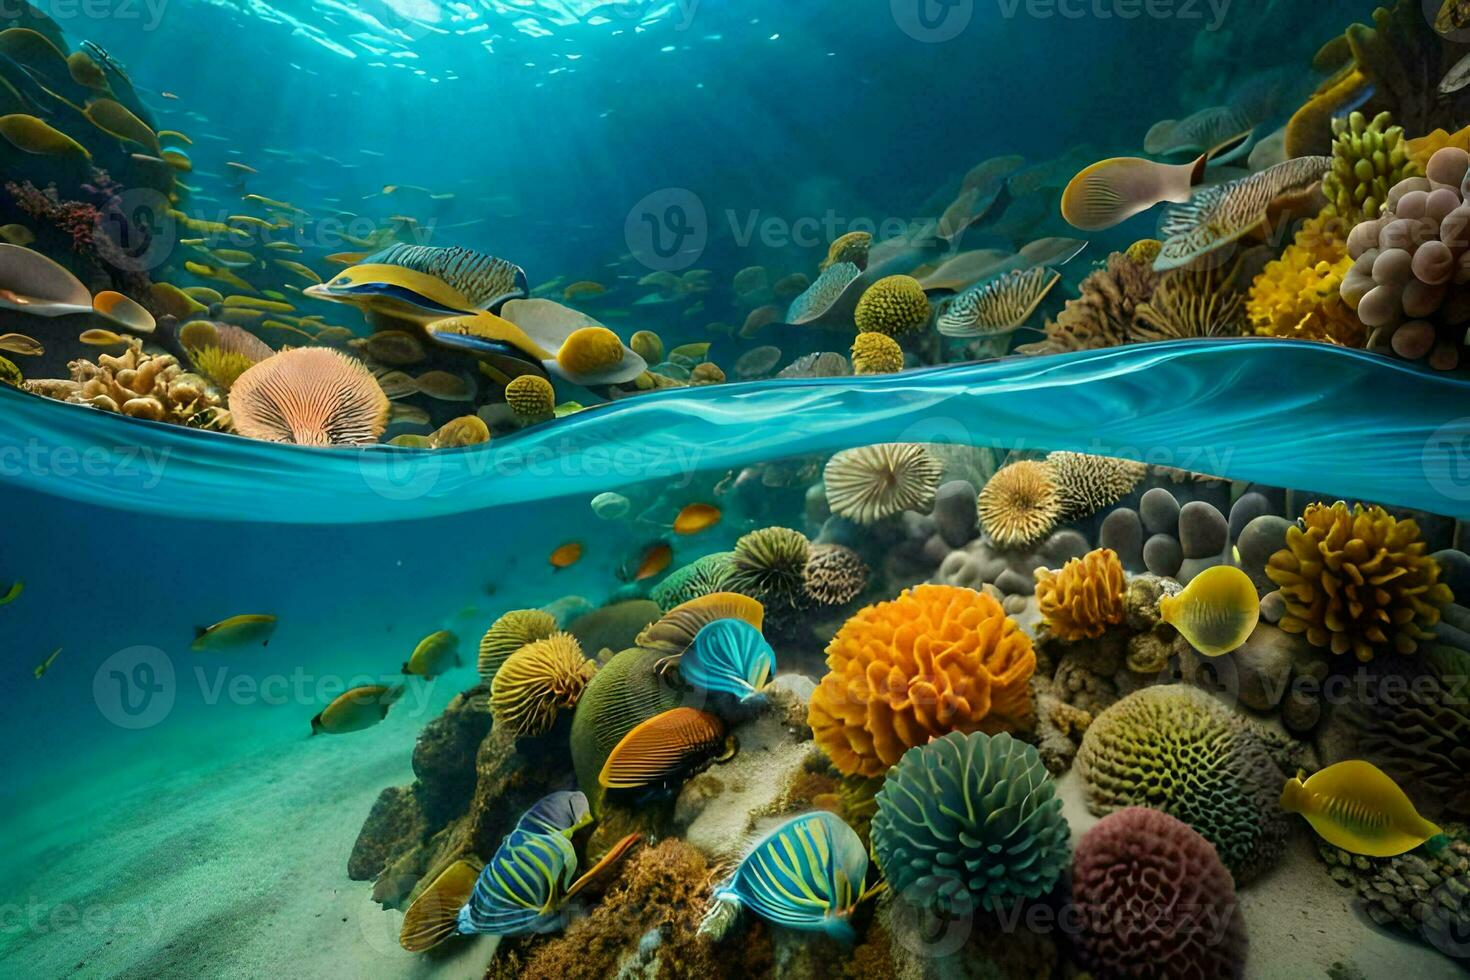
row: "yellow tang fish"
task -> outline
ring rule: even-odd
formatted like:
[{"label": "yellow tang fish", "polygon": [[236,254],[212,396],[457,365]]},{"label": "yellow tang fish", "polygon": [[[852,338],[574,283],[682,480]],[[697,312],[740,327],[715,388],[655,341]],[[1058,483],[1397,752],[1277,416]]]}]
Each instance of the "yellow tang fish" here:
[{"label": "yellow tang fish", "polygon": [[1407,796],[1391,778],[1370,763],[1360,760],[1348,760],[1328,767],[1303,780],[1301,773],[1286,782],[1280,800],[1281,807],[1288,812],[1302,814],[1319,835],[1333,845],[1355,854],[1372,857],[1390,857],[1405,853],[1442,834],[1438,826],[1420,816]]},{"label": "yellow tang fish", "polygon": [[681,535],[688,535],[700,532],[717,523],[721,517],[720,509],[711,504],[695,503],[683,508],[676,517],[673,526],[674,531]]},{"label": "yellow tang fish", "polygon": [[326,708],[311,719],[311,734],[344,734],[363,730],[372,727],[385,718],[389,709],[403,693],[403,686],[365,685],[348,690],[332,701]]},{"label": "yellow tang fish", "polygon": [[1255,629],[1259,616],[1259,597],[1248,575],[1237,567],[1222,565],[1206,569],[1197,575],[1180,595],[1160,598],[1159,605],[1162,620],[1176,628],[1195,649],[1208,656],[1219,656],[1239,648]]},{"label": "yellow tang fish", "polygon": [[427,679],[431,679],[444,673],[452,666],[460,666],[462,662],[458,650],[458,639],[455,634],[447,630],[440,630],[425,637],[418,643],[408,661],[403,664],[402,673],[421,676]]},{"label": "yellow tang fish", "polygon": [[275,630],[277,619],[274,615],[262,614],[244,614],[230,617],[209,627],[197,627],[195,638],[190,648],[196,652],[222,650],[234,647],[258,644],[267,646]]},{"label": "yellow tang fish", "polygon": [[38,680],[47,672],[62,650],[62,648],[58,647],[38,665],[33,670],[34,677]]}]

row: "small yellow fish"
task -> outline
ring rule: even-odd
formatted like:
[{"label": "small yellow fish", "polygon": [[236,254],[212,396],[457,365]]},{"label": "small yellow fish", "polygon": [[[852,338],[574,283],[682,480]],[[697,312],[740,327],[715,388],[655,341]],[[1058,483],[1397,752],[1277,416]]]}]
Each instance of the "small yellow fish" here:
[{"label": "small yellow fish", "polygon": [[371,728],[385,718],[389,709],[403,693],[403,686],[365,685],[349,690],[335,699],[311,720],[311,734],[345,734]]},{"label": "small yellow fish", "polygon": [[35,679],[39,680],[49,669],[61,651],[62,647],[58,647],[43,661],[33,669]]},{"label": "small yellow fish", "polygon": [[325,261],[334,265],[349,266],[359,264],[372,253],[364,251],[359,251],[355,252],[340,252],[331,254],[326,257]]},{"label": "small yellow fish", "polygon": [[186,270],[198,276],[217,280],[244,292],[256,292],[256,288],[227,269],[210,265],[186,260],[185,265]]},{"label": "small yellow fish", "polygon": [[30,229],[20,224],[12,223],[0,226],[0,237],[5,243],[24,246],[35,242],[35,235]]},{"label": "small yellow fish", "polygon": [[1283,810],[1303,815],[1319,835],[1330,843],[1352,853],[1370,857],[1391,857],[1405,853],[1440,835],[1442,829],[1419,815],[1409,798],[1390,777],[1365,760],[1348,760],[1328,767],[1303,780],[1302,773],[1286,782],[1279,802]]},{"label": "small yellow fish", "polygon": [[113,331],[99,328],[93,328],[82,332],[78,338],[81,343],[92,346],[113,346],[127,343],[125,339]]},{"label": "small yellow fish", "polygon": [[249,252],[237,249],[223,248],[217,248],[213,250],[213,255],[221,262],[230,268],[245,268],[255,265],[259,260]]},{"label": "small yellow fish", "polygon": [[274,230],[279,226],[258,217],[249,215],[230,215],[227,219],[228,222],[236,224],[245,224],[260,228],[263,230]]},{"label": "small yellow fish", "polygon": [[1219,565],[1201,571],[1179,595],[1162,597],[1159,602],[1161,619],[1176,628],[1195,649],[1208,656],[1219,656],[1237,649],[1248,639],[1258,622],[1260,603],[1255,587],[1246,573],[1233,566]]},{"label": "small yellow fish", "polygon": [[0,606],[7,605],[16,600],[22,592],[24,587],[23,581],[17,580],[0,598]]},{"label": "small yellow fish", "polygon": [[255,174],[259,173],[256,169],[243,163],[233,161],[229,161],[224,165],[242,173]]},{"label": "small yellow fish", "polygon": [[44,353],[44,346],[37,340],[26,335],[15,333],[7,333],[0,336],[0,350],[28,356],[38,356]]},{"label": "small yellow fish", "polygon": [[169,138],[175,139],[187,145],[193,145],[193,141],[188,136],[181,132],[176,130],[161,130],[156,134],[160,139]]},{"label": "small yellow fish", "polygon": [[196,635],[191,647],[192,651],[222,650],[234,647],[258,644],[267,646],[275,630],[277,619],[274,615],[260,614],[244,614],[230,617],[209,627],[196,627]]},{"label": "small yellow fish", "polygon": [[223,306],[227,308],[239,308],[279,313],[287,313],[294,312],[295,308],[287,303],[258,297],[248,296],[231,295],[224,298]]},{"label": "small yellow fish", "polygon": [[577,562],[582,555],[583,548],[580,542],[568,542],[556,548],[549,557],[550,565],[559,570],[569,567]]},{"label": "small yellow fish", "polygon": [[304,250],[299,246],[293,243],[284,241],[273,241],[265,244],[265,248],[277,251],[295,254],[301,253]]},{"label": "small yellow fish", "polygon": [[721,512],[719,508],[709,504],[695,503],[683,508],[674,520],[673,529],[679,535],[691,535],[704,530],[716,524],[721,518]]},{"label": "small yellow fish", "polygon": [[458,639],[452,631],[440,630],[425,637],[417,644],[409,660],[403,664],[402,673],[421,676],[428,680],[445,673],[452,666],[460,666],[462,662],[458,650]]},{"label": "small yellow fish", "polygon": [[607,291],[605,286],[598,282],[585,280],[569,284],[563,291],[563,298],[568,301],[572,301],[578,298],[601,295]]},{"label": "small yellow fish", "polygon": [[631,576],[633,581],[641,581],[656,576],[665,570],[671,563],[673,554],[671,546],[664,542],[658,542],[647,549],[643,554],[636,569]]}]

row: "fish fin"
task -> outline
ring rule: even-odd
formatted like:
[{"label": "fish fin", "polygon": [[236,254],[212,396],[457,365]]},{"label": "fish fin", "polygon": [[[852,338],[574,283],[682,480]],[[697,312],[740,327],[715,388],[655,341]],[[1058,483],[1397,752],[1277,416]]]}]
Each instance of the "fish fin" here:
[{"label": "fish fin", "polygon": [[564,900],[569,900],[591,883],[611,870],[641,838],[641,834],[633,833],[621,839],[591,868],[571,885],[564,896]]},{"label": "fish fin", "polygon": [[458,932],[458,912],[470,899],[480,872],[467,861],[459,860],[450,865],[419,895],[406,911],[400,935],[400,946],[411,952],[422,952],[435,947]]},{"label": "fish fin", "polygon": [[566,370],[556,359],[545,359],[541,363],[548,373],[574,384],[584,387],[591,388],[631,382],[647,370],[647,365],[643,358],[625,346],[622,358],[618,364],[602,371],[585,373]]},{"label": "fish fin", "polygon": [[1253,126],[1224,140],[1207,150],[1194,164],[1198,177],[1190,182],[1196,187],[1203,179],[1207,166],[1227,162],[1238,156],[1251,141],[1256,128]]}]

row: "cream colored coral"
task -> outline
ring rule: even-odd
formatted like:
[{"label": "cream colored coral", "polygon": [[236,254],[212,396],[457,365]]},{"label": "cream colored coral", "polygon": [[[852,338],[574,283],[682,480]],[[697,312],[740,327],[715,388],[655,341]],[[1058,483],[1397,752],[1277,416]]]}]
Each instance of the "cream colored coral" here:
[{"label": "cream colored coral", "polygon": [[81,359],[69,363],[70,380],[47,380],[26,383],[28,390],[51,397],[137,418],[214,428],[227,427],[229,417],[222,410],[219,396],[203,378],[184,371],[173,355],[144,353],[139,340],[129,339],[129,349],[118,355],[103,354],[94,362]]}]

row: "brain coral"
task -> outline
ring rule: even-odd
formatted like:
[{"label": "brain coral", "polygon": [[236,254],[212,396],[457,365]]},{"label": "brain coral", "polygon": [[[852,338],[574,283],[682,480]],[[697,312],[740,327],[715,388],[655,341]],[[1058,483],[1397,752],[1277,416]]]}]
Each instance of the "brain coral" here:
[{"label": "brain coral", "polygon": [[1040,566],[1034,571],[1039,612],[1046,625],[1055,636],[1068,641],[1100,637],[1108,626],[1123,622],[1125,615],[1124,597],[1127,589],[1122,565],[1116,553],[1109,549],[1101,548],[1090,552],[1082,558],[1067,561],[1060,571],[1052,571]]},{"label": "brain coral", "polygon": [[902,349],[894,339],[882,333],[872,332],[862,332],[857,335],[851,347],[852,363],[854,373],[859,375],[901,372],[904,366]]},{"label": "brain coral", "polygon": [[518,737],[544,734],[554,726],[559,710],[574,707],[597,666],[585,657],[576,639],[568,633],[557,632],[546,638],[532,642],[513,653],[502,663],[491,684],[490,707],[497,727],[504,727]]},{"label": "brain coral", "polygon": [[1051,469],[1043,462],[1023,460],[1006,465],[995,472],[980,491],[977,503],[980,525],[996,545],[1002,548],[1022,548],[1036,543],[1050,533],[1061,516],[1062,501]]},{"label": "brain coral", "polygon": [[942,463],[921,443],[887,443],[846,450],[833,455],[824,468],[823,479],[827,500],[832,512],[860,524],[869,525],[905,511],[928,512],[932,507],[942,471]]},{"label": "brain coral", "polygon": [[505,399],[516,419],[522,422],[532,422],[549,418],[555,413],[555,393],[552,385],[547,379],[533,374],[524,374],[513,379],[506,385],[504,393]]},{"label": "brain coral", "polygon": [[977,906],[992,911],[1014,900],[1036,898],[1050,891],[1069,861],[1069,831],[1052,781],[1035,748],[1006,734],[953,733],[908,750],[888,775],[878,796],[871,826],[872,851],[891,889],[911,904],[931,907],[946,915],[966,915]]},{"label": "brain coral", "polygon": [[490,684],[500,667],[510,655],[529,643],[549,637],[557,630],[557,620],[551,615],[541,610],[527,609],[507,612],[495,621],[487,630],[480,642],[478,657],[478,671],[485,683]]},{"label": "brain coral", "polygon": [[1132,806],[1109,815],[1087,832],[1078,843],[1072,870],[1072,897],[1079,927],[1077,942],[1086,964],[1100,976],[1144,978],[1198,978],[1202,980],[1231,980],[1242,975],[1249,944],[1231,876],[1210,843],[1181,821],[1156,810]]},{"label": "brain coral", "polygon": [[1337,233],[1341,225],[1317,217],[1306,222],[1279,259],[1269,262],[1253,281],[1247,300],[1247,315],[1256,334],[1294,339],[1322,341],[1343,346],[1361,347],[1367,334],[1361,322],[1340,296],[1341,283],[1352,265],[1345,243]]},{"label": "brain coral", "polygon": [[805,593],[804,574],[810,551],[810,543],[800,532],[782,527],[767,527],[750,532],[738,539],[731,562],[729,588],[758,600],[769,609],[796,608],[802,606]]},{"label": "brain coral", "polygon": [[815,602],[822,605],[842,605],[852,600],[866,587],[870,573],[868,566],[857,553],[846,547],[834,544],[821,544],[812,546],[805,572],[805,584],[807,595]]},{"label": "brain coral", "polygon": [[895,763],[908,748],[949,732],[996,732],[1029,726],[1033,720],[1029,681],[1037,665],[1031,641],[988,595],[956,586],[920,585],[891,600],[868,606],[846,621],[827,647],[827,672],[811,698],[808,720],[818,743],[844,775],[876,776]]},{"label": "brain coral", "polygon": [[1272,555],[1265,570],[1268,578],[1279,586],[1287,611],[1278,624],[1286,632],[1305,634],[1310,644],[1340,655],[1352,652],[1362,663],[1384,653],[1413,654],[1453,598],[1448,586],[1438,581],[1440,572],[1413,520],[1396,520],[1380,507],[1353,506],[1340,501],[1330,506],[1318,502],[1307,508],[1298,526],[1287,529],[1286,547]]},{"label": "brain coral", "polygon": [[1277,801],[1284,778],[1259,738],[1212,696],[1185,684],[1146,688],[1129,695],[1101,713],[1087,730],[1076,759],[1077,770],[1085,782],[1089,809],[1100,816],[1122,807],[1147,806],[1183,820],[1212,843],[1238,882],[1245,883],[1271,865],[1281,853],[1290,826]]},{"label": "brain coral", "polygon": [[927,323],[931,312],[929,301],[921,284],[911,276],[895,275],[878,280],[865,290],[855,310],[855,322],[859,333],[872,332],[897,337],[919,330]]},{"label": "brain coral", "polygon": [[1046,457],[1058,494],[1062,519],[1074,519],[1088,516],[1118,501],[1134,489],[1147,471],[1145,464],[1127,459],[1073,452],[1052,452]]}]

